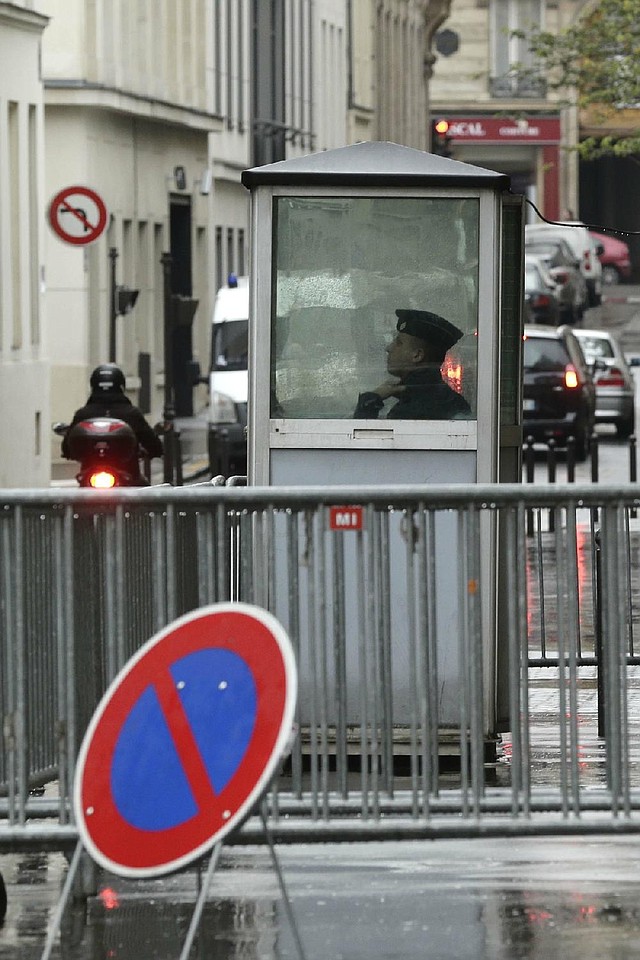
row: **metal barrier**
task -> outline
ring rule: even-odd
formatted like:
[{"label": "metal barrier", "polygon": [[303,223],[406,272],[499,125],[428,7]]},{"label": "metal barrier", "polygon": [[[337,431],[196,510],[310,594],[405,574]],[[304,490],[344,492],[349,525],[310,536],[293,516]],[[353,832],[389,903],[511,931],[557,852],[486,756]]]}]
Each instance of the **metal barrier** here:
[{"label": "metal barrier", "polygon": [[[552,598],[550,608],[547,595],[553,598],[554,584],[548,584],[549,559],[554,557],[556,550],[551,534],[555,532],[556,510],[527,509],[526,530],[529,538],[527,567],[531,588],[535,591],[538,601],[536,609],[536,628],[531,632],[530,665],[548,666],[557,664],[557,656],[554,650],[553,629],[549,638],[546,633],[554,615]],[[575,586],[584,602],[579,631],[579,662],[584,665],[597,663],[597,649],[600,642],[598,616],[599,577],[598,536],[598,509],[590,511],[588,535],[581,532],[578,553],[579,582]],[[532,437],[526,437],[523,449],[523,479],[528,483],[535,483],[536,463],[543,463],[548,484],[555,484],[558,479],[557,471],[559,460],[566,466],[562,482],[575,483],[575,455],[573,438],[569,438],[566,450],[559,455],[553,440],[544,445],[536,444]],[[629,581],[627,593],[628,664],[640,664],[640,658],[637,654],[634,633],[636,612],[633,608],[631,585]],[[633,568],[636,531],[633,522],[637,516],[637,508],[633,506],[626,512],[625,533],[628,577]],[[590,458],[589,478],[592,483],[598,483],[600,478],[600,448],[602,437],[594,432],[589,441]],[[623,441],[628,450],[627,471],[629,484],[637,482],[637,445],[635,435]],[[589,591],[585,592],[584,581],[588,577],[591,582]]]},{"label": "metal barrier", "polygon": [[[640,789],[630,745],[638,718],[634,668],[627,665],[636,611],[633,585],[637,576],[638,534],[628,514],[639,502],[632,487],[521,485],[379,488],[257,488],[204,485],[109,491],[0,491],[0,653],[3,735],[0,759],[0,850],[69,846],[77,840],[70,802],[75,758],[86,724],[106,684],[148,637],[184,611],[236,597],[271,609],[290,633],[302,676],[296,740],[263,805],[274,837],[279,841],[606,831],[640,830]],[[441,648],[435,644],[440,569],[445,560],[440,546],[453,535],[459,547],[454,578],[446,581],[459,624],[449,641],[458,675],[453,683],[458,725],[447,723],[444,688],[452,682]],[[487,522],[497,521],[501,554],[498,651],[486,637],[486,597],[491,571],[482,567],[478,545]],[[601,658],[595,659],[593,571],[588,566],[597,510],[599,539]],[[363,510],[361,526],[330,528],[331,507],[354,503]],[[527,536],[526,511],[554,513],[555,529]],[[264,840],[262,825],[253,817],[235,836],[237,842]],[[443,768],[443,741],[455,741],[458,759],[454,775]],[[597,713],[599,697],[607,700],[599,734]],[[487,740],[495,732],[498,752],[487,755]]]}]

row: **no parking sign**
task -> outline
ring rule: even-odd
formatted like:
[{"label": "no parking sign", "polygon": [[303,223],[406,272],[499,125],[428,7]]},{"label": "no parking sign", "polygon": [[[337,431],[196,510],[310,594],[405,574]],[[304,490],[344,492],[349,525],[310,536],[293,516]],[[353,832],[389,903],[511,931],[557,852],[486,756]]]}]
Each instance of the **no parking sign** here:
[{"label": "no parking sign", "polygon": [[291,735],[297,688],[294,655],[288,638],[278,621],[265,610],[245,604],[228,603],[202,608],[175,621],[151,639],[130,660],[106,692],[91,721],[79,754],[74,787],[74,807],[81,839],[95,860],[114,873],[135,877],[160,875],[182,867],[206,852],[246,816],[267,787]]}]

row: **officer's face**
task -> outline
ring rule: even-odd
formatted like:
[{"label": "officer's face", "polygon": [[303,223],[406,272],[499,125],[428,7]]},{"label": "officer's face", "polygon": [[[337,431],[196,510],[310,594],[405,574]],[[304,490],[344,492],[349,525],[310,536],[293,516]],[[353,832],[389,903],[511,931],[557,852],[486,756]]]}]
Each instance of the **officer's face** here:
[{"label": "officer's face", "polygon": [[390,374],[400,377],[424,364],[426,351],[422,342],[417,338],[405,333],[397,332],[394,338],[386,348],[387,356],[387,368]]}]

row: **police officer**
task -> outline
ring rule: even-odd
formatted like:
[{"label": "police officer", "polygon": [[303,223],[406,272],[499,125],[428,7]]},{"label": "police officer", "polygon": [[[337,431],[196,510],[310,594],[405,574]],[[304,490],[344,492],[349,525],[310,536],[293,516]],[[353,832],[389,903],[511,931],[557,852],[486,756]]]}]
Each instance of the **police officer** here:
[{"label": "police officer", "polygon": [[389,419],[435,419],[442,420],[471,417],[471,410],[466,400],[443,381],[440,369],[447,352],[463,335],[461,330],[447,320],[432,312],[420,310],[400,309],[395,311],[397,317],[396,334],[393,340],[387,347],[387,367],[392,379],[388,379],[373,390],[359,395],[354,418],[378,418],[386,399],[393,397],[398,400],[385,416]]},{"label": "police officer", "polygon": [[[135,433],[139,446],[150,458],[163,456],[163,444],[138,408],[133,405],[125,393],[125,378],[121,369],[115,363],[107,363],[96,367],[90,377],[91,392],[85,405],[76,411],[70,426],[84,420],[106,417],[119,419],[127,423]],[[141,485],[147,483],[140,473],[138,455],[126,464],[127,472],[138,479]],[[62,456],[68,459],[68,444],[66,435],[62,442]]]}]

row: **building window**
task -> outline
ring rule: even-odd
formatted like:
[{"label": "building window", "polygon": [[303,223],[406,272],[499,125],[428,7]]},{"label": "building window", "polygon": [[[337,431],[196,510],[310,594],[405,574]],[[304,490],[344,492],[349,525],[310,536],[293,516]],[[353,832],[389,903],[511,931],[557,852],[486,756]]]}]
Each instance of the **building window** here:
[{"label": "building window", "polygon": [[164,371],[165,362],[164,345],[164,268],[162,260],[166,247],[164,236],[164,231],[162,223],[155,223],[153,227],[153,280],[152,285],[154,328],[154,346],[153,350],[156,374]]},{"label": "building window", "polygon": [[36,345],[40,343],[39,284],[38,268],[39,264],[38,227],[39,213],[37,171],[38,143],[37,108],[34,104],[30,104],[28,110],[28,165],[29,253],[32,266],[30,273],[30,289],[31,343]]},{"label": "building window", "polygon": [[237,0],[237,58],[236,81],[236,91],[237,113],[238,128],[241,133],[244,129],[245,114],[244,105],[245,66],[244,45],[244,36],[245,32],[244,19],[244,0]]},{"label": "building window", "polygon": [[227,268],[227,278],[230,273],[235,272],[235,262],[234,239],[234,228],[227,228],[227,248],[226,252]]},{"label": "building window", "polygon": [[224,271],[223,231],[221,226],[217,226],[215,229],[215,259],[216,281],[216,289],[219,289],[223,285]]},{"label": "building window", "polygon": [[234,25],[233,8],[236,5],[228,0],[226,12],[226,44],[227,66],[227,92],[226,115],[228,129],[233,129],[234,125],[234,83],[236,79],[235,72],[234,55]]},{"label": "building window", "polygon": [[213,110],[218,115],[222,114],[223,63],[222,55],[222,21],[221,0],[214,0],[213,21],[214,72]]},{"label": "building window", "polygon": [[8,158],[10,193],[10,216],[12,243],[11,245],[12,299],[11,307],[13,316],[12,333],[12,347],[17,350],[22,347],[22,260],[23,252],[22,239],[23,235],[22,222],[22,213],[20,207],[21,189],[20,144],[20,107],[16,101],[8,101]]},{"label": "building window", "polygon": [[238,259],[237,263],[238,267],[238,275],[243,277],[246,273],[245,262],[246,262],[245,253],[245,231],[241,227],[238,231],[238,244],[237,242]]},{"label": "building window", "polygon": [[[541,75],[518,76],[514,71],[515,66],[535,71],[536,63],[528,48],[529,44],[527,36],[535,28],[543,28],[544,5],[542,0],[491,0],[490,28],[491,32],[491,63],[490,92],[493,97],[544,97],[546,92],[546,83]],[[515,31],[521,31],[525,36],[514,36]]]},{"label": "building window", "polygon": [[253,0],[251,12],[252,22],[252,61],[253,65],[252,102],[253,124],[252,165],[260,165],[284,159],[286,155],[285,146],[285,33],[284,6],[280,0]]}]

